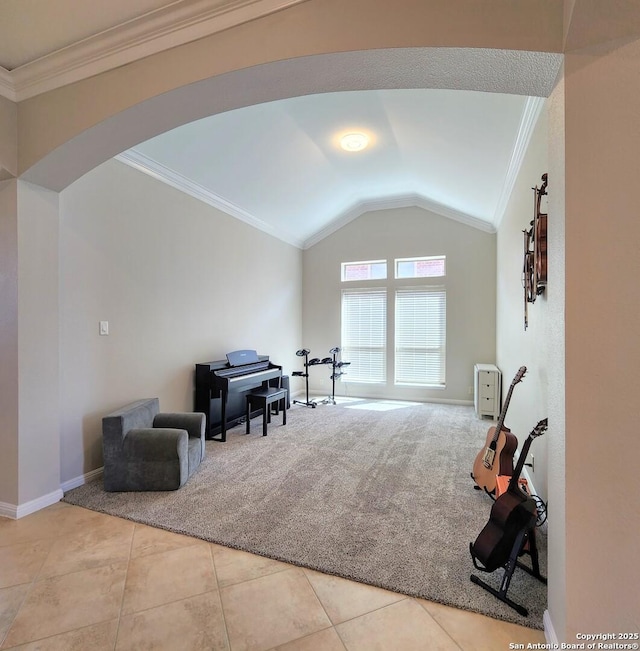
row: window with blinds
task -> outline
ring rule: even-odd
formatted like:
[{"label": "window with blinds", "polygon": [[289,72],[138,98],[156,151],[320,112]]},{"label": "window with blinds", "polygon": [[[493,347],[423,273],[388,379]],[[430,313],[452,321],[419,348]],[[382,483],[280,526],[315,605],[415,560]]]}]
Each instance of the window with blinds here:
[{"label": "window with blinds", "polygon": [[348,382],[381,383],[386,381],[387,295],[387,288],[373,289],[342,290],[342,357],[350,362],[347,373],[341,379]]},{"label": "window with blinds", "polygon": [[446,302],[446,292],[444,287],[426,287],[397,289],[395,297],[395,384],[441,386],[445,386]]}]

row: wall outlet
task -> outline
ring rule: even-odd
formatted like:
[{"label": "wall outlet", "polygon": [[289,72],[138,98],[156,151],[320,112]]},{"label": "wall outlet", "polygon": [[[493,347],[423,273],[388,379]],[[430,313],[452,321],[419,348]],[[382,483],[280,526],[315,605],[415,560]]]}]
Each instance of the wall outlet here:
[{"label": "wall outlet", "polygon": [[100,321],[99,324],[99,333],[101,336],[105,336],[109,335],[109,322],[107,321]]}]

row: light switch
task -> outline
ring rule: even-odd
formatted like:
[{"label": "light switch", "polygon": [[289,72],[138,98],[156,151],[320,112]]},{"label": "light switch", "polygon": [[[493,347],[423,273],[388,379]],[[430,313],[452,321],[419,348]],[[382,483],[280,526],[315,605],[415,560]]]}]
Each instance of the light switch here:
[{"label": "light switch", "polygon": [[105,336],[109,334],[109,322],[107,321],[100,321],[99,324],[99,333],[101,336]]}]

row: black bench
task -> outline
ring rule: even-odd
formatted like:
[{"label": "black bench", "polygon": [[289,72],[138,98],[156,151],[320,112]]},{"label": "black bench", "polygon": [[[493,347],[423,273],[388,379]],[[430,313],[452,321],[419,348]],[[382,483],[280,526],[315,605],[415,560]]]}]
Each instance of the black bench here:
[{"label": "black bench", "polygon": [[281,405],[282,407],[283,420],[281,424],[286,425],[287,397],[288,392],[287,389],[278,387],[262,387],[264,388],[254,390],[247,394],[246,399],[246,433],[250,434],[250,416],[252,408],[256,409],[258,408],[263,410],[263,436],[267,436],[267,425],[271,420],[271,405],[275,403],[275,414],[278,414]]}]

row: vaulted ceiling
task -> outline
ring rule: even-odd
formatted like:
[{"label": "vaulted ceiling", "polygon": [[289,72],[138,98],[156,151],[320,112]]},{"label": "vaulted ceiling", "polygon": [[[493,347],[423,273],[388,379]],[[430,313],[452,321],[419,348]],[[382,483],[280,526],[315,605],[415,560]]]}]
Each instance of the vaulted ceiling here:
[{"label": "vaulted ceiling", "polygon": [[[228,111],[184,125],[122,153],[119,159],[294,245],[306,248],[365,211],[396,206],[417,205],[491,232],[498,226],[522,157],[542,104],[541,98],[464,90],[394,89],[311,94]],[[161,31],[163,24],[173,24],[197,8],[195,0],[168,2],[161,0],[111,0],[107,3],[88,3],[84,0],[51,0],[35,4],[16,0],[4,0],[0,6],[0,87],[17,99],[37,93],[36,72],[55,61],[106,48],[118,40],[132,43],[148,30]],[[211,1],[205,3],[212,17],[230,16],[237,11],[266,12],[293,3],[282,0],[257,0],[251,4],[239,0]],[[370,144],[362,151],[348,152],[339,147],[339,136],[354,131],[366,133]]]}]

